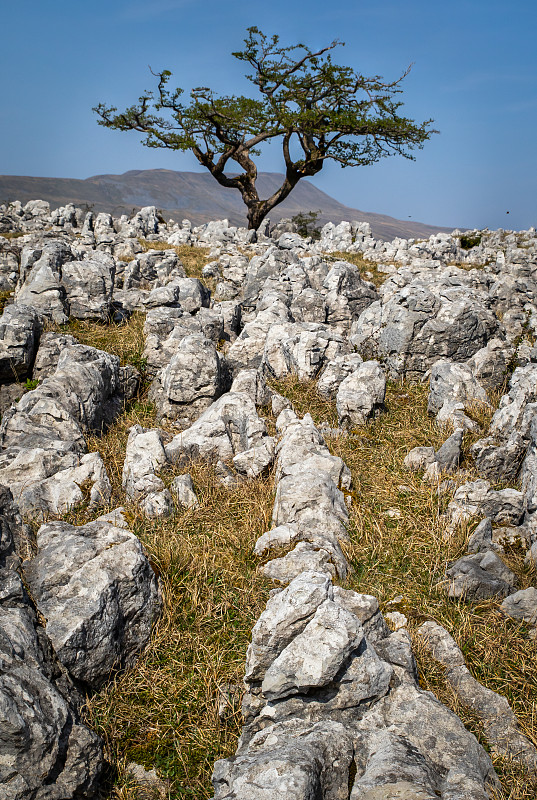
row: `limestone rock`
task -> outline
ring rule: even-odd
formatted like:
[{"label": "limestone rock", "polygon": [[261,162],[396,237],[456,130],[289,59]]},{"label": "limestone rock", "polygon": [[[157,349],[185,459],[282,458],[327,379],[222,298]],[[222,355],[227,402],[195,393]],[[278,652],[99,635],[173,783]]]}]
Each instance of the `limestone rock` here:
[{"label": "limestone rock", "polygon": [[357,370],[343,380],[338,389],[336,403],[340,424],[344,427],[353,427],[362,425],[377,412],[383,406],[386,388],[386,377],[378,361],[367,361],[360,365]]},{"label": "limestone rock", "polygon": [[187,473],[174,478],[170,487],[171,493],[179,504],[187,508],[195,509],[199,507],[199,501],[194,488],[192,477]]},{"label": "limestone rock", "polygon": [[148,643],[152,625],[160,610],[161,602],[157,579],[137,538],[129,531],[96,521],[77,528],[64,522],[52,522],[41,527],[37,534],[37,555],[24,566],[26,580],[39,610],[47,620],[46,631],[61,661],[75,678],[92,687],[98,687],[107,679],[113,669],[133,664],[138,654]]},{"label": "limestone rock", "polygon": [[193,421],[217,399],[225,390],[225,376],[220,357],[213,343],[202,335],[193,334],[182,339],[168,366],[161,371],[152,385],[150,395],[157,405],[159,420],[164,419],[184,423]]},{"label": "limestone rock", "polygon": [[442,586],[450,598],[460,598],[477,601],[494,597],[504,597],[510,594],[516,587],[517,580],[514,574],[494,552],[486,551],[464,556],[455,562],[446,572],[446,579]]},{"label": "limestone rock", "polygon": [[37,350],[42,329],[42,318],[34,308],[18,304],[6,306],[0,318],[0,381],[13,382],[30,374]]},{"label": "limestone rock", "polygon": [[533,587],[515,592],[504,599],[500,607],[503,612],[508,616],[518,621],[523,621],[530,625],[537,627],[537,589]]}]

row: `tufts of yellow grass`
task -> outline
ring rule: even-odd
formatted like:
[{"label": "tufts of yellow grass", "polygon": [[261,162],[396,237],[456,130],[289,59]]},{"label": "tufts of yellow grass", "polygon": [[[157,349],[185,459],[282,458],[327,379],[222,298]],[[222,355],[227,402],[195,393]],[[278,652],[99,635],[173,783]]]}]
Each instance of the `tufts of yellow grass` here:
[{"label": "tufts of yellow grass", "polygon": [[[199,463],[190,468],[200,503],[199,510],[178,509],[172,519],[153,521],[143,519],[134,505],[125,506],[130,527],[140,538],[162,582],[165,609],[149,645],[133,669],[116,676],[110,685],[87,700],[86,718],[105,739],[108,757],[116,772],[108,798],[134,800],[138,794],[124,767],[132,759],[170,779],[170,798],[210,798],[210,777],[215,760],[233,754],[241,727],[240,702],[245,656],[252,628],[265,605],[270,585],[258,575],[252,548],[258,536],[270,527],[274,490],[272,478],[262,478],[229,488],[220,486],[212,466]],[[397,609],[407,614],[411,634],[425,619],[435,619],[448,629],[464,652],[470,672],[486,686],[507,696],[526,734],[536,740],[537,677],[535,671],[536,644],[526,628],[501,617],[497,602],[489,601],[475,605],[447,600],[437,587],[447,564],[464,554],[472,525],[448,539],[443,515],[451,494],[442,495],[403,466],[404,455],[417,444],[439,447],[448,434],[427,415],[427,386],[398,383],[388,385],[385,413],[366,426],[328,440],[331,451],[344,459],[353,475],[350,541],[345,551],[352,568],[346,587],[377,596],[385,611],[393,598],[401,596]],[[89,447],[102,453],[113,485],[112,507],[125,504],[121,478],[128,430],[132,424],[154,427],[155,412],[143,393],[102,437],[89,439]],[[134,315],[125,327],[75,323],[68,329],[85,342],[119,354],[123,363],[135,363],[143,350],[143,317]],[[335,403],[320,396],[314,383],[289,379],[275,383],[273,387],[289,398],[298,414],[310,413],[316,422],[337,426]],[[429,689],[461,716],[466,725],[484,742],[478,719],[459,704],[438,666],[415,641],[422,687]],[[514,765],[493,757],[504,788],[501,800],[528,800],[536,795],[537,786]],[[523,587],[535,579],[516,550],[507,556]],[[68,520],[80,525],[90,519],[84,506],[70,513]],[[471,414],[485,425],[492,412],[480,408]],[[161,474],[168,484],[175,474],[173,469]],[[274,420],[266,409],[269,428],[274,431]]]},{"label": "tufts of yellow grass", "polygon": [[[340,456],[350,468],[353,478],[350,530],[351,542],[345,550],[352,569],[346,587],[376,596],[384,610],[400,610],[408,616],[410,634],[426,619],[433,619],[446,627],[461,648],[474,677],[489,688],[506,696],[518,717],[522,730],[537,746],[537,674],[535,669],[537,645],[526,627],[504,618],[498,611],[499,603],[491,600],[477,604],[448,600],[437,588],[447,565],[464,554],[473,525],[446,539],[446,523],[443,514],[452,494],[439,496],[435,486],[422,482],[421,475],[407,471],[402,461],[411,448],[423,445],[439,447],[449,432],[439,427],[427,414],[428,386],[397,382],[388,385],[385,413],[364,427],[326,441],[332,452]],[[432,691],[461,717],[468,728],[486,745],[477,717],[459,703],[437,664],[432,661],[416,637],[415,644],[422,687]],[[301,383],[291,378],[277,383],[277,390],[289,398],[300,415],[309,411],[317,424],[324,421],[334,427],[337,416],[335,404],[318,395],[314,382]],[[529,800],[537,795],[537,782],[511,763],[494,755],[493,761],[503,784],[502,800]],[[514,549],[505,556],[508,564],[518,574],[521,588],[535,582],[535,573],[524,565],[523,554]],[[480,409],[481,421],[485,423],[492,412]],[[402,598],[396,606],[386,604],[398,597]],[[470,468],[468,481],[474,477]]]},{"label": "tufts of yellow grass", "polygon": [[202,279],[202,269],[210,260],[209,256],[210,248],[200,247],[195,247],[187,245],[172,246],[165,242],[151,241],[143,239],[138,239],[145,251],[152,250],[175,250],[182,263],[188,277]]},{"label": "tufts of yellow grass", "polygon": [[[125,770],[126,763],[133,760],[157,771],[170,782],[171,798],[207,798],[212,795],[210,777],[215,759],[233,754],[241,728],[242,675],[252,628],[267,600],[269,584],[257,574],[253,550],[254,542],[270,525],[274,493],[271,479],[258,478],[227,489],[219,484],[212,466],[198,462],[189,467],[200,503],[198,510],[178,508],[174,516],[165,520],[145,520],[132,503],[125,506],[130,529],[139,537],[162,584],[164,608],[149,645],[133,669],[116,676],[112,683],[87,701],[86,718],[105,740],[107,757],[117,770],[112,796],[119,800],[135,800],[136,790]],[[104,437],[90,439],[90,449],[98,449],[103,456],[113,487],[112,507],[126,502],[121,487],[121,475],[128,431],[132,424],[154,426],[154,411],[150,404],[137,402],[128,409]],[[87,521],[81,508],[68,520],[80,524]],[[169,485],[176,471],[170,470],[160,475]]]}]

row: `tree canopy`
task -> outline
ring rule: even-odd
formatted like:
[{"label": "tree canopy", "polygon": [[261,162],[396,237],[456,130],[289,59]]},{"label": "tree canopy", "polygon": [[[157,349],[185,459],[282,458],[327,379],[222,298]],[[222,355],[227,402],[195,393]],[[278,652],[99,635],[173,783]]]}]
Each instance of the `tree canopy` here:
[{"label": "tree canopy", "polygon": [[[315,52],[303,43],[282,48],[278,35],[268,37],[255,27],[249,27],[244,49],[231,55],[247,64],[250,70],[246,76],[258,90],[258,96],[231,95],[219,96],[207,86],[191,90],[189,103],[182,102],[183,88],[169,89],[171,71],[152,73],[158,80],[156,91],[145,91],[136,103],[119,114],[117,108],[100,103],[94,109],[102,126],[123,131],[135,130],[145,135],[145,146],[191,152],[222,186],[239,190],[246,205],[249,228],[257,229],[270,210],[283,201],[302,178],[318,174],[328,159],[337,162],[343,167],[369,165],[387,156],[396,155],[412,158],[411,150],[421,148],[434,132],[431,119],[419,123],[400,115],[402,84],[410,69],[391,82],[378,75],[367,77],[350,68],[333,63],[331,51],[342,43],[337,40]],[[286,174],[282,184],[269,198],[261,199],[256,188],[257,168],[254,160],[263,144],[280,139]]]}]

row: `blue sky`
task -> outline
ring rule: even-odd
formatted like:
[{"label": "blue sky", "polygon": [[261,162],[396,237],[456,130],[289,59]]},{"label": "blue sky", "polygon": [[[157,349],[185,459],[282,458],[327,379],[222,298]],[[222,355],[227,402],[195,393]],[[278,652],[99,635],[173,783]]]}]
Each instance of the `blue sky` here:
[{"label": "blue sky", "polygon": [[[416,162],[394,157],[365,168],[345,169],[329,164],[312,182],[348,206],[446,226],[527,228],[537,224],[537,48],[535,44],[537,5],[534,0],[449,0],[353,0],[276,0],[260,4],[242,0],[112,0],[87,3],[59,0],[4,0],[2,7],[0,123],[0,174],[85,178],[97,174],[156,168],[200,170],[193,156],[142,147],[137,134],[110,131],[98,126],[91,108],[101,101],[123,108],[137,99],[142,90],[154,86],[149,70],[171,69],[174,83],[186,89],[205,84],[225,94],[250,91],[241,64],[229,54],[241,48],[247,26],[256,25],[266,33],[279,33],[283,45],[303,41],[314,48],[340,38],[347,45],[335,51],[338,61],[363,73],[395,78],[411,63],[415,64],[404,84],[404,113],[417,120],[433,117],[441,133],[416,152]],[[281,171],[279,152],[272,147],[260,160],[261,169]]]}]

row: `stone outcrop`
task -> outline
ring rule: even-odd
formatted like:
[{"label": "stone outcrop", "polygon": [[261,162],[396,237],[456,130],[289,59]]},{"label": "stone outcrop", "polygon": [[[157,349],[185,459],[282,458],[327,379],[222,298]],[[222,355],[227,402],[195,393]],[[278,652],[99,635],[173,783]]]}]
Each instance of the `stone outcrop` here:
[{"label": "stone outcrop", "polygon": [[[533,633],[537,625],[536,589],[511,568],[510,552],[521,547],[528,565],[537,564],[537,374],[537,237],[534,230],[441,233],[424,240],[376,241],[365,223],[347,222],[323,226],[320,241],[306,240],[289,223],[255,232],[229,226],[229,221],[166,223],[154,206],[120,218],[34,201],[0,207],[0,231],[17,231],[17,240],[0,248],[0,289],[12,293],[0,319],[0,494],[1,650],[6,672],[0,679],[6,711],[0,729],[7,755],[0,770],[0,793],[7,785],[16,798],[75,800],[96,795],[103,763],[101,742],[79,719],[80,688],[104,686],[115,670],[132,666],[146,644],[162,603],[157,579],[141,544],[126,525],[131,513],[151,518],[203,514],[204,501],[188,472],[195,461],[211,462],[216,478],[231,491],[242,482],[270,474],[276,479],[272,521],[253,546],[261,574],[276,584],[252,632],[245,673],[244,726],[235,756],[216,763],[213,777],[215,800],[275,798],[357,800],[390,797],[490,800],[499,786],[489,756],[453,713],[420,687],[406,616],[392,612],[383,617],[377,598],[336,585],[351,575],[344,548],[349,538],[349,507],[361,501],[347,465],[330,451],[331,437],[366,438],[369,422],[385,410],[387,380],[429,381],[429,412],[445,430],[440,448],[423,440],[405,456],[405,465],[430,485],[431,498],[446,497],[445,536],[466,531],[469,551],[448,566],[438,588],[459,603],[487,602]],[[475,682],[448,631],[430,621],[418,633],[461,702],[478,714],[494,754],[536,771],[535,749],[520,729],[507,700]],[[130,427],[121,479],[127,509],[108,512],[112,487],[101,454],[88,451],[88,437],[103,434],[148,377],[159,427]],[[116,356],[76,342],[76,330],[49,330],[72,320],[122,326],[132,314],[145,314],[143,355],[135,365],[121,364]],[[329,428],[295,412],[280,381],[312,381],[337,413]],[[205,266],[192,277],[174,247],[209,248]],[[59,518],[81,507],[92,521],[76,527]],[[346,252],[367,260],[360,268],[340,256]],[[35,537],[19,516],[42,523]],[[153,771],[134,768],[141,786]],[[381,287],[367,281],[385,274]],[[494,396],[504,393],[494,413]]]}]

